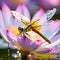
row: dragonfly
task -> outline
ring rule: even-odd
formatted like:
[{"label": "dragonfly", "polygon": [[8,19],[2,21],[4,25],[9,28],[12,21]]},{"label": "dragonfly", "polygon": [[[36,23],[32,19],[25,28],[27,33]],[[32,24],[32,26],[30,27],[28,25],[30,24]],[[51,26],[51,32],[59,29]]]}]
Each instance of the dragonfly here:
[{"label": "dragonfly", "polygon": [[[18,31],[20,32],[20,34],[26,35],[24,34],[30,35],[26,32],[33,31],[42,37],[46,42],[51,43],[48,38],[43,35],[40,31],[41,30],[41,26],[43,26],[45,22],[46,23],[48,23],[55,13],[56,12],[56,8],[51,9],[53,10],[48,10],[46,13],[42,14],[42,15],[39,19],[31,21],[29,21],[27,17],[26,17],[20,13],[16,11],[11,11],[12,16],[13,16],[24,24],[24,25],[23,29],[22,27],[18,27]],[[40,24],[40,20],[46,17],[47,17],[47,20],[49,20],[44,22],[44,23]]]}]

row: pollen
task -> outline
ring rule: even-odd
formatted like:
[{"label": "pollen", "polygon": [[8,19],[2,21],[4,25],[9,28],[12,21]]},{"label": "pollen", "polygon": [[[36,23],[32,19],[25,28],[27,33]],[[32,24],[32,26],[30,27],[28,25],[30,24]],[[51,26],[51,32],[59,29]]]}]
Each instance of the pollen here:
[{"label": "pollen", "polygon": [[17,27],[15,26],[8,29],[10,30],[10,31],[16,35],[19,35],[20,33]]}]

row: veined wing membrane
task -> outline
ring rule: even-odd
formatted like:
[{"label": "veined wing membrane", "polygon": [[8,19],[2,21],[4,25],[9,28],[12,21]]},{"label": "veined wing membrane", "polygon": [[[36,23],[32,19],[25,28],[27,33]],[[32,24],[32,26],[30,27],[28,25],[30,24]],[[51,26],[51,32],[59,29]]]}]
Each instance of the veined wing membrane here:
[{"label": "veined wing membrane", "polygon": [[22,23],[26,25],[29,24],[30,20],[29,19],[18,12],[16,11],[11,11],[11,14]]}]

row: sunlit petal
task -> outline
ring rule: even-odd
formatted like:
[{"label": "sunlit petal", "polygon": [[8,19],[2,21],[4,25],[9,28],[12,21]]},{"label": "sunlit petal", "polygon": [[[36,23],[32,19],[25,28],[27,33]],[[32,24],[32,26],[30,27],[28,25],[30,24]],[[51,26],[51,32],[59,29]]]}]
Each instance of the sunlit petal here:
[{"label": "sunlit petal", "polygon": [[17,11],[23,15],[30,19],[30,14],[28,9],[24,4],[21,4],[17,7],[16,11]]},{"label": "sunlit petal", "polygon": [[33,15],[32,21],[39,19],[41,16],[42,15],[44,14],[44,9],[42,8],[38,11],[37,12],[34,16]]},{"label": "sunlit petal", "polygon": [[59,44],[60,44],[60,33],[59,33],[52,38],[51,39],[52,43],[51,44],[43,45],[47,48],[53,47]]},{"label": "sunlit petal", "polygon": [[17,42],[16,43],[17,39],[17,35],[16,37],[9,29],[8,31],[7,29],[6,34],[9,40],[12,44],[16,44]]},{"label": "sunlit petal", "polygon": [[9,8],[8,7],[4,2],[2,5],[2,12],[4,23],[6,27],[11,26],[11,13]]},{"label": "sunlit petal", "polygon": [[59,25],[60,27],[60,21],[58,20],[54,21],[49,22],[49,24],[43,27],[41,32],[48,38],[51,39],[60,29]]},{"label": "sunlit petal", "polygon": [[26,32],[31,36],[26,36],[29,38],[31,38],[29,39],[33,41],[31,42],[36,42],[34,41],[39,40],[42,42],[45,40],[39,35],[33,31],[29,31],[31,32]]},{"label": "sunlit petal", "polygon": [[0,11],[0,26],[4,31],[4,23],[2,13],[1,9]]}]

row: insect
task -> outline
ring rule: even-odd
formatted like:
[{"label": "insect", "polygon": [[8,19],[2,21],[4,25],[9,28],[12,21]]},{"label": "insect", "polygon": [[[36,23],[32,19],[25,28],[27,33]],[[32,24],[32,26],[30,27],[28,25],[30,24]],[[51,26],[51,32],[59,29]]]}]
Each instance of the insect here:
[{"label": "insect", "polygon": [[[33,31],[39,35],[46,41],[49,43],[51,43],[48,39],[48,38],[43,35],[40,31],[41,30],[41,26],[45,25],[43,24],[47,22],[49,22],[49,21],[55,13],[56,11],[55,7],[54,9],[50,10],[49,10],[38,19],[37,20],[29,21],[30,20],[18,12],[16,11],[11,11],[11,14],[16,18],[22,23],[24,24],[24,25],[23,29],[22,27],[18,27],[18,32],[19,30],[20,34],[25,34],[29,35],[27,32],[32,30]],[[40,24],[40,20],[44,18],[44,20],[46,16],[48,21],[45,21],[44,23]],[[54,12],[54,13],[53,14],[53,12]]]}]

